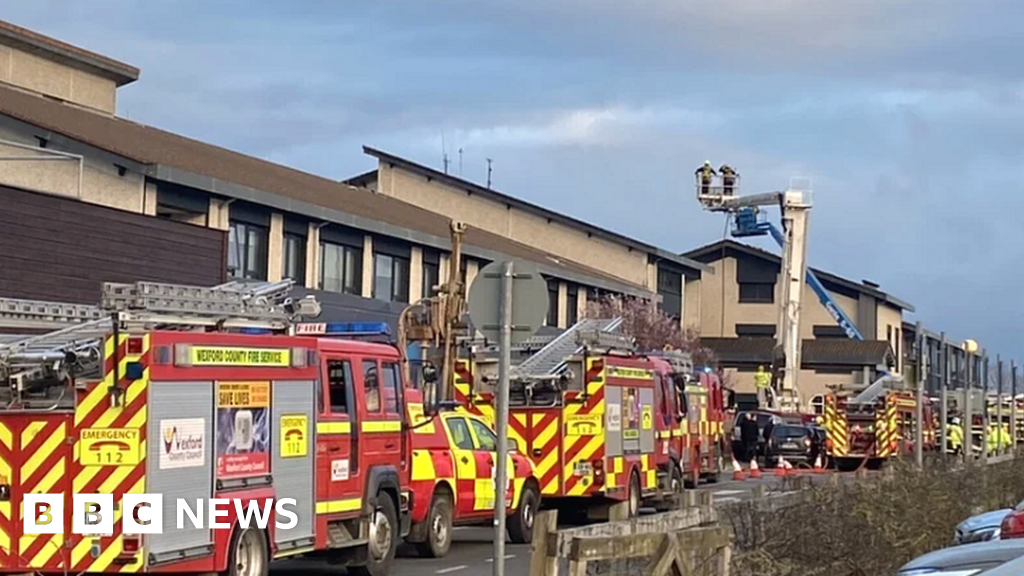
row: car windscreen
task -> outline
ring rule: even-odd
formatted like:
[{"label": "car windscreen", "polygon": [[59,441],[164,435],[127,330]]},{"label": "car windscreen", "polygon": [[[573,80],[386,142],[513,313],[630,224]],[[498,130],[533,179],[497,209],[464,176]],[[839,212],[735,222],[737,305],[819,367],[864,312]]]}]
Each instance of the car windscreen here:
[{"label": "car windscreen", "polygon": [[795,426],[777,426],[772,429],[772,436],[779,438],[802,438],[808,436],[810,432],[807,428]]}]

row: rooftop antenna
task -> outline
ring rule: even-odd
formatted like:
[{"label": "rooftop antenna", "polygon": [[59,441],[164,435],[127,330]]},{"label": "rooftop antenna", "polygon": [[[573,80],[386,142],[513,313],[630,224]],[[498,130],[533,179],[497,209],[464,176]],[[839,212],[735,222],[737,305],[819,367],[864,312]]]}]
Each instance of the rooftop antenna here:
[{"label": "rooftop antenna", "polygon": [[448,174],[448,169],[449,161],[446,148],[444,135],[443,132],[441,136],[442,146],[442,154],[443,170],[444,174]]},{"label": "rooftop antenna", "polygon": [[487,189],[491,189],[492,177],[492,164],[493,160],[490,158],[486,158],[488,168],[487,169]]},{"label": "rooftop antenna", "polygon": [[458,150],[459,160],[459,177],[461,178],[463,175],[463,149],[461,146]]}]

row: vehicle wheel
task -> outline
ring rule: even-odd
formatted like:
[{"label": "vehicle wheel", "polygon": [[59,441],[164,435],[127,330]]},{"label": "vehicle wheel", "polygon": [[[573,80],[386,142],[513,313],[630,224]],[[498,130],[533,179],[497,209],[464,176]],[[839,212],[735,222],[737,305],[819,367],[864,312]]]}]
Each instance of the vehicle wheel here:
[{"label": "vehicle wheel", "polygon": [[445,556],[450,549],[452,538],[452,506],[450,497],[447,493],[442,492],[434,494],[426,521],[426,541],[414,544],[419,555],[425,557],[440,558]]},{"label": "vehicle wheel", "polygon": [[668,499],[661,502],[655,509],[659,512],[666,512],[674,509],[678,504],[684,491],[683,479],[681,473],[677,464],[673,462],[669,483],[669,492]]},{"label": "vehicle wheel", "polygon": [[269,552],[266,538],[262,532],[256,529],[243,529],[239,528],[232,537],[229,561],[224,576],[267,576],[269,572]]},{"label": "vehicle wheel", "polygon": [[527,544],[531,542],[534,522],[539,504],[539,498],[536,491],[531,485],[524,488],[520,497],[518,509],[508,520],[507,531],[512,542],[518,544]]},{"label": "vehicle wheel", "polygon": [[638,474],[634,471],[631,475],[628,498],[628,518],[634,518],[638,516],[641,503],[641,491],[640,482]]},{"label": "vehicle wheel", "polygon": [[380,491],[377,495],[377,507],[370,521],[369,540],[367,547],[367,560],[365,565],[349,567],[349,573],[360,576],[386,576],[397,549],[399,529],[397,512],[394,502],[388,494]]}]

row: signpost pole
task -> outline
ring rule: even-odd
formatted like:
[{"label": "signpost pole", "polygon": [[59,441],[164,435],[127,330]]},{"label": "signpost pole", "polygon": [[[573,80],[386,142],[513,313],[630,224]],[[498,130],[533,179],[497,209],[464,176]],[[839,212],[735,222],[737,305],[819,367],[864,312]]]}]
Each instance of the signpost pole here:
[{"label": "signpost pole", "polygon": [[940,361],[939,371],[940,383],[940,414],[939,418],[940,426],[940,437],[939,448],[942,459],[947,459],[949,409],[948,405],[949,399],[948,395],[949,375],[949,350],[945,332],[942,332],[940,343],[940,353],[935,358]]},{"label": "signpost pole", "polygon": [[923,331],[923,326],[920,321],[916,323],[917,355],[917,361],[916,374],[917,378],[916,389],[914,454],[916,464],[918,468],[923,468],[924,414],[925,382],[927,366],[927,338]]},{"label": "signpost pole", "polygon": [[504,263],[501,279],[499,359],[499,379],[496,402],[497,414],[497,428],[496,433],[498,438],[495,489],[495,520],[493,576],[504,576],[506,516],[507,464],[508,452],[509,382],[511,366],[511,338],[513,315],[513,279],[514,270],[513,263],[510,259]]}]

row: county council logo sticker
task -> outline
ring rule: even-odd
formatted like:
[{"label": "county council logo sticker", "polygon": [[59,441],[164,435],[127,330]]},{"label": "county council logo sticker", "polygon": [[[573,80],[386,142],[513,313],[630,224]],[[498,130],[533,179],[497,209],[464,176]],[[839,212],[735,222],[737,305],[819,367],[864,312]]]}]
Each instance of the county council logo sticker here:
[{"label": "county council logo sticker", "polygon": [[160,424],[162,445],[159,461],[159,469],[168,469],[194,467],[202,467],[205,463],[205,419],[199,418],[183,419],[162,420]]}]

